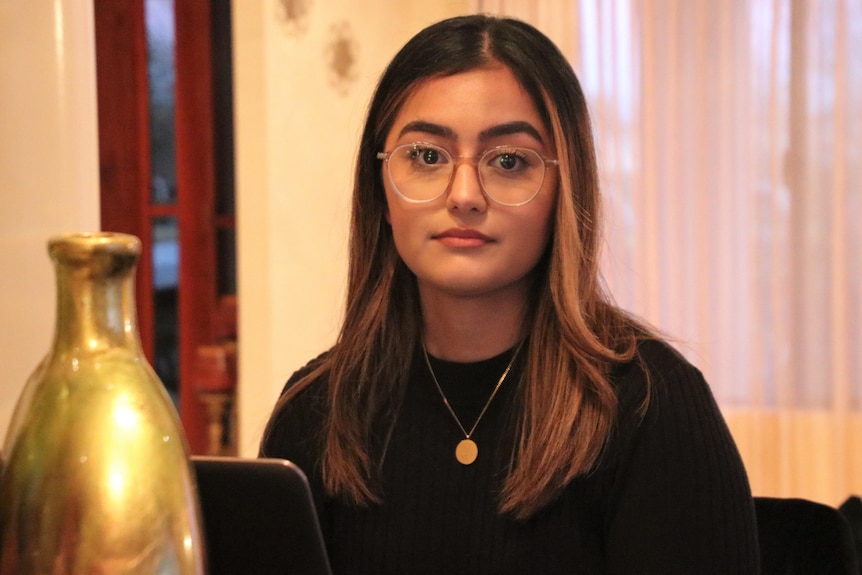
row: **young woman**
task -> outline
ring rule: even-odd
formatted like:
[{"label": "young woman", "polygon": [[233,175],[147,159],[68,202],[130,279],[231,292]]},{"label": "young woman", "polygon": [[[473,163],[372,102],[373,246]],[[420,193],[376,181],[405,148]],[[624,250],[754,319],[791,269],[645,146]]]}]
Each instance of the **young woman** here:
[{"label": "young woman", "polygon": [[293,460],[309,475],[335,573],[360,574],[755,573],[759,569],[752,495],[740,457],[703,376],[646,326],[615,306],[600,281],[598,265],[600,203],[596,161],[587,107],[577,79],[558,49],[538,31],[520,21],[475,15],[445,20],[418,33],[396,56],[382,76],[370,106],[357,161],[350,243],[350,267],[345,319],[336,345],[291,377],[266,429],[259,454]]}]

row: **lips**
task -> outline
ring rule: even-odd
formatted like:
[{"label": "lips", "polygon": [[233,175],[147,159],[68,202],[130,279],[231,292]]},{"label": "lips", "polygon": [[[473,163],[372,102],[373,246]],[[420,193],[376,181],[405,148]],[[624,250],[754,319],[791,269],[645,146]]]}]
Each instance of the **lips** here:
[{"label": "lips", "polygon": [[445,245],[451,247],[479,247],[494,240],[482,233],[472,229],[452,228],[431,237],[439,241]]}]

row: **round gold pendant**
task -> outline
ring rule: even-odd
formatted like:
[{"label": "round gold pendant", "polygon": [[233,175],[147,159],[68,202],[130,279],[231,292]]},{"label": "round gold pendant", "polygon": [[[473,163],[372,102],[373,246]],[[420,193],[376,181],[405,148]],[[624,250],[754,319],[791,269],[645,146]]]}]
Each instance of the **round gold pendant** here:
[{"label": "round gold pendant", "polygon": [[478,448],[475,442],[468,438],[459,442],[456,448],[456,458],[462,465],[470,465],[476,460],[478,453]]}]

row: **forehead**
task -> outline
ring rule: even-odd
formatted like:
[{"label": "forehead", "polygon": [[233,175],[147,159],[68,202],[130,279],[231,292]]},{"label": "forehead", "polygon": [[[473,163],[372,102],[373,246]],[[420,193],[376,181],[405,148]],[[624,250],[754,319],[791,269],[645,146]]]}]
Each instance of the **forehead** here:
[{"label": "forehead", "polygon": [[499,66],[480,68],[449,76],[434,77],[417,84],[405,99],[394,121],[386,141],[392,143],[409,136],[404,130],[411,131],[414,126],[433,125],[445,128],[446,134],[439,134],[453,140],[467,140],[474,139],[496,126],[520,123],[533,127],[538,140],[546,144],[550,142],[547,131],[531,96],[507,67]]}]

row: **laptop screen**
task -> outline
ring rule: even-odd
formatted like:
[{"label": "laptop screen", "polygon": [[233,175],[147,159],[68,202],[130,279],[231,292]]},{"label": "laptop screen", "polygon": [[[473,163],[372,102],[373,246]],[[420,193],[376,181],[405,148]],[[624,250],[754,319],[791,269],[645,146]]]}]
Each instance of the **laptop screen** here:
[{"label": "laptop screen", "polygon": [[196,473],[205,533],[209,575],[275,575],[332,575],[309,485],[303,472],[293,462],[277,459],[247,459],[231,457],[211,457],[195,456],[191,458]]}]

